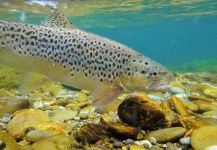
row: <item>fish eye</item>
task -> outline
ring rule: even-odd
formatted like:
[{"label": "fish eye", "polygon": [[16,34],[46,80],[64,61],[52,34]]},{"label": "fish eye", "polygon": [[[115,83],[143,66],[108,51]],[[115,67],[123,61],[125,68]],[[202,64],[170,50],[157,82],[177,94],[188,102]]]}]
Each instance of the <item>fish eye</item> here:
[{"label": "fish eye", "polygon": [[143,71],[140,72],[143,74],[147,73],[143,70]]},{"label": "fish eye", "polygon": [[157,72],[153,72],[153,75],[156,76],[159,74]]}]

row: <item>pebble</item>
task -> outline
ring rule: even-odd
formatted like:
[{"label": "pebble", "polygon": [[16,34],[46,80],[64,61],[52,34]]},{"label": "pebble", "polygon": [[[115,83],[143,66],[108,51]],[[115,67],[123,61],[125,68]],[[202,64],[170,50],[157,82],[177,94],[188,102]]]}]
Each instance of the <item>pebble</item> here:
[{"label": "pebble", "polygon": [[188,96],[188,95],[184,93],[182,94],[175,94],[176,97],[184,101],[187,100]]},{"label": "pebble", "polygon": [[127,139],[125,140],[124,141],[124,142],[126,145],[134,143],[135,141],[131,139]]},{"label": "pebble", "polygon": [[88,143],[93,144],[102,139],[108,138],[106,137],[110,134],[107,130],[107,128],[101,125],[91,124],[84,124],[79,130],[75,131],[73,135],[74,135],[75,139],[79,142],[84,143]]},{"label": "pebble", "polygon": [[88,114],[84,113],[86,114],[81,113],[77,116],[81,117],[79,118],[83,120],[88,118]]},{"label": "pebble", "polygon": [[147,149],[141,146],[137,145],[131,145],[129,148],[129,150],[147,150]]},{"label": "pebble", "polygon": [[204,94],[211,97],[216,98],[217,98],[217,87],[209,87],[211,88],[207,88],[204,90]]},{"label": "pebble", "polygon": [[152,137],[151,136],[150,141],[152,144],[156,144],[157,143],[156,138]]},{"label": "pebble", "polygon": [[205,149],[208,150],[217,150],[217,146],[209,146]]},{"label": "pebble", "polygon": [[150,132],[145,135],[145,139],[150,140],[151,137],[154,137],[158,143],[165,143],[171,141],[173,141],[180,138],[185,134],[186,130],[185,128],[179,127],[175,127],[171,128],[166,128],[153,131]]},{"label": "pebble", "polygon": [[47,130],[32,130],[28,132],[25,137],[25,140],[31,142],[35,142],[51,136],[55,134],[55,132],[51,130],[45,131]]},{"label": "pebble", "polygon": [[190,145],[191,143],[191,137],[185,137],[180,139],[180,144],[185,145]]},{"label": "pebble", "polygon": [[164,122],[165,116],[161,107],[158,103],[153,100],[150,99],[147,95],[143,94],[139,94],[137,95],[128,97],[119,105],[118,110],[118,115],[122,122],[135,127],[141,127],[141,129],[148,130],[146,129],[152,130],[163,126]]},{"label": "pebble", "polygon": [[30,128],[28,127],[34,128],[36,129],[41,127],[49,122],[50,120],[48,116],[44,111],[37,109],[25,109],[27,110],[22,110],[16,113],[16,114],[9,122],[7,128],[10,134],[11,134],[17,138],[22,138],[25,134],[26,129]]},{"label": "pebble", "polygon": [[61,134],[57,134],[59,135],[56,135],[46,138],[34,143],[35,144],[32,144],[30,149],[33,150],[49,150],[47,149],[54,150],[60,150],[73,149],[77,149],[81,148],[81,145],[77,143],[75,139],[72,137]]},{"label": "pebble", "polygon": [[12,116],[11,114],[6,114],[2,117],[1,121],[4,123],[6,123],[10,121]]},{"label": "pebble", "polygon": [[87,114],[95,112],[95,107],[91,105],[89,106],[87,106],[82,109],[81,108],[80,114]]},{"label": "pebble", "polygon": [[59,106],[59,110],[65,110],[67,109],[63,106]]},{"label": "pebble", "polygon": [[151,142],[147,140],[143,140],[141,141],[137,141],[134,143],[140,146],[143,146],[147,148],[151,148],[152,146]]},{"label": "pebble", "polygon": [[215,111],[208,111],[203,113],[204,116],[207,116],[212,117],[216,119],[217,119],[217,110],[213,110]]},{"label": "pebble", "polygon": [[203,127],[202,127],[193,131],[191,138],[191,144],[193,148],[193,149],[198,150],[204,150],[209,147],[212,146],[217,145],[217,126],[205,126]]},{"label": "pebble", "polygon": [[173,86],[170,88],[170,92],[174,94],[184,94],[185,92],[183,89],[178,87]]},{"label": "pebble", "polygon": [[39,108],[43,108],[44,106],[42,102],[40,101],[35,102],[33,104],[33,108],[38,109]]},{"label": "pebble", "polygon": [[113,146],[115,148],[119,148],[123,146],[123,143],[120,141],[114,141]]},{"label": "pebble", "polygon": [[29,100],[23,99],[25,98],[12,97],[9,97],[5,98],[1,98],[0,101],[0,116],[1,118],[4,114],[9,113],[14,113],[16,111],[23,109],[28,108],[30,104]]},{"label": "pebble", "polygon": [[73,119],[77,116],[78,112],[77,111],[65,110],[56,110],[50,113],[49,114],[51,120],[57,122],[64,122],[64,121]]},{"label": "pebble", "polygon": [[76,98],[76,99],[78,102],[82,102],[87,100],[87,95],[83,92],[79,92]]}]

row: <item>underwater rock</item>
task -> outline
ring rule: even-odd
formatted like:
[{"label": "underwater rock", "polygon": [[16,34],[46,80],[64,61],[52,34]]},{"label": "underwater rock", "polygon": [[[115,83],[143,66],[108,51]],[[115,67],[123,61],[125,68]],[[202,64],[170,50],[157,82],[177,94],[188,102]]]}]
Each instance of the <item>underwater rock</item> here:
[{"label": "underwater rock", "polygon": [[161,103],[161,105],[162,109],[165,116],[165,124],[169,127],[175,124],[178,124],[179,121],[178,114],[177,114],[171,109],[170,105],[170,101],[168,100],[164,101]]},{"label": "underwater rock", "polygon": [[211,125],[217,125],[217,119],[210,117],[208,117],[204,116],[206,117],[200,116],[201,117],[197,116],[198,117],[194,116],[184,117],[185,116],[180,116],[180,122],[183,127],[190,129],[197,129],[204,126]]},{"label": "underwater rock", "polygon": [[192,139],[191,141],[192,147],[196,150],[204,150],[211,146],[216,146],[217,144],[217,126],[206,126],[202,127],[198,129],[193,131],[191,138]]},{"label": "underwater rock", "polygon": [[7,123],[11,120],[12,116],[11,114],[4,114],[2,118],[0,120],[2,123]]},{"label": "underwater rock", "polygon": [[141,146],[137,145],[133,144],[135,145],[131,145],[129,148],[129,150],[147,150],[147,149]]},{"label": "underwater rock", "polygon": [[183,102],[183,103],[187,109],[191,110],[191,111],[195,112],[199,111],[199,106],[196,104],[190,101],[186,102]]},{"label": "underwater rock", "polygon": [[82,92],[79,92],[76,98],[75,98],[78,102],[82,102],[86,101],[88,97],[86,93]]},{"label": "underwater rock", "polygon": [[142,139],[144,136],[145,132],[134,127],[133,127],[121,122],[117,122],[117,120],[113,121],[113,116],[111,119],[111,117],[107,115],[103,115],[102,117],[101,115],[100,121],[103,125],[107,126],[109,130],[112,134],[113,135],[117,137],[117,138],[124,139]]},{"label": "underwater rock", "polygon": [[211,88],[207,88],[204,90],[204,94],[210,97],[217,98],[217,87],[211,87],[213,88],[209,87]]},{"label": "underwater rock", "polygon": [[51,81],[49,81],[45,83],[41,88],[43,92],[43,93],[47,93],[48,94],[52,97],[57,97],[62,93],[64,93],[63,88],[61,85]]},{"label": "underwater rock", "polygon": [[145,139],[150,140],[152,136],[153,137],[154,137],[158,143],[164,143],[173,141],[177,140],[182,137],[183,137],[186,131],[186,129],[181,127],[172,127],[174,128],[169,128],[161,129],[153,131],[150,132],[145,135]]},{"label": "underwater rock", "polygon": [[189,137],[184,137],[180,139],[180,144],[185,145],[190,145],[191,143],[191,137],[187,136]]},{"label": "underwater rock", "polygon": [[178,87],[173,86],[170,88],[170,92],[174,94],[184,94],[185,92],[183,89]]},{"label": "underwater rock", "polygon": [[91,105],[89,106],[87,106],[81,109],[79,113],[80,114],[84,114],[88,115],[88,114],[96,112],[95,111],[95,107]]},{"label": "underwater rock", "polygon": [[8,150],[22,150],[18,145],[16,141],[13,136],[8,133],[1,130],[0,131],[0,141],[2,141],[5,145],[5,147],[1,147],[1,149]]},{"label": "underwater rock", "polygon": [[217,119],[217,110],[213,110],[215,111],[208,111],[203,113],[204,116],[207,116],[212,117],[216,119]]},{"label": "underwater rock", "polygon": [[92,101],[87,101],[83,102],[75,103],[70,103],[65,106],[66,109],[75,110],[81,110],[83,108],[92,104]]},{"label": "underwater rock", "polygon": [[87,143],[93,144],[97,142],[98,140],[103,139],[109,136],[109,134],[106,127],[102,126],[103,125],[91,124],[84,124],[80,129],[75,132],[74,131],[74,136],[75,138],[78,142]]},{"label": "underwater rock", "polygon": [[203,112],[210,111],[217,111],[217,102],[213,103],[215,102],[208,102],[204,101],[206,102],[200,101],[199,101],[195,103],[199,106],[199,110]]},{"label": "underwater rock", "polygon": [[217,123],[217,119],[216,119],[212,117],[201,117],[199,121],[205,126],[211,125],[215,125],[216,127]]},{"label": "underwater rock", "polygon": [[192,101],[197,101],[195,102],[199,101],[208,102],[213,102],[213,100],[206,97],[195,95],[191,95],[187,98]]},{"label": "underwater rock", "polygon": [[164,122],[165,117],[163,112],[162,109],[158,103],[152,100],[148,97],[142,94],[138,94],[140,95],[130,96],[128,97],[119,105],[118,110],[118,115],[123,122],[136,127],[140,127],[143,129],[150,129],[152,130],[159,127],[162,127]]},{"label": "underwater rock", "polygon": [[49,122],[49,118],[47,114],[44,111],[36,109],[27,109],[23,110],[16,112],[14,117],[12,119],[8,124],[7,128],[10,134],[11,134],[17,138],[22,138],[25,134],[26,129],[31,128],[39,129],[42,126],[48,123]]},{"label": "underwater rock", "polygon": [[146,148],[149,148],[149,150],[152,146],[151,142],[147,140],[143,140],[139,141],[136,141],[135,144],[142,146]]},{"label": "underwater rock", "polygon": [[52,110],[49,114],[50,120],[57,122],[63,122],[69,120],[70,120],[76,117],[78,113],[77,111],[67,110],[54,110],[53,112]]},{"label": "underwater rock", "polygon": [[195,129],[199,128],[203,126],[205,126],[198,120],[200,119],[194,116],[184,117],[186,116],[181,116],[179,117],[181,125],[186,128],[189,129],[193,129],[191,128]]},{"label": "underwater rock", "polygon": [[72,101],[67,100],[63,98],[59,98],[61,99],[58,99],[50,103],[51,106],[57,105],[61,106],[65,106],[64,107]]},{"label": "underwater rock", "polygon": [[43,139],[39,141],[34,143],[30,148],[32,150],[49,150],[47,149],[54,150],[62,150],[73,149],[77,149],[82,148],[80,144],[78,144],[74,138],[69,136],[67,136],[63,134],[57,134],[59,135],[55,135],[45,139]]},{"label": "underwater rock", "polygon": [[42,125],[39,129],[31,128],[26,129],[25,134],[26,134],[25,136],[25,140],[31,142],[35,142],[45,138],[47,138],[51,136],[59,134],[63,134],[67,135],[70,131],[71,133],[72,127],[68,124],[64,123],[60,122],[61,123],[57,122],[59,123],[50,122],[50,123]]},{"label": "underwater rock", "polygon": [[29,142],[36,142],[45,138],[47,138],[56,134],[55,131],[51,130],[32,130],[28,132],[25,137],[25,140]]},{"label": "underwater rock", "polygon": [[114,141],[113,144],[114,149],[115,148],[119,148],[123,146],[123,142],[119,141]]},{"label": "underwater rock", "polygon": [[144,136],[145,132],[141,130],[139,130],[126,124],[119,122],[121,123],[111,123],[107,124],[107,125],[109,129],[109,130],[112,134],[113,135],[121,139],[126,139],[130,138],[135,139],[142,139]]},{"label": "underwater rock", "polygon": [[189,116],[189,114],[183,102],[181,101],[183,100],[181,100],[175,96],[173,96],[171,100],[173,104],[174,108],[175,106],[175,111],[179,114],[183,116]]},{"label": "underwater rock", "polygon": [[0,98],[2,98],[14,96],[14,95],[15,94],[10,91],[6,89],[2,88],[0,88]]},{"label": "underwater rock", "polygon": [[[189,90],[188,89],[188,88],[180,82],[176,81],[172,81],[171,83],[170,81],[170,85],[173,87],[175,87],[175,89],[171,89],[171,92],[174,91],[174,93],[180,93],[181,92],[182,93]],[[178,89],[177,90],[177,88],[178,88]]]},{"label": "underwater rock", "polygon": [[7,98],[0,98],[0,117],[1,117],[6,113],[14,113],[14,112],[19,110],[21,109],[28,108],[30,104],[28,100],[24,99],[19,99],[15,97],[9,97]]}]

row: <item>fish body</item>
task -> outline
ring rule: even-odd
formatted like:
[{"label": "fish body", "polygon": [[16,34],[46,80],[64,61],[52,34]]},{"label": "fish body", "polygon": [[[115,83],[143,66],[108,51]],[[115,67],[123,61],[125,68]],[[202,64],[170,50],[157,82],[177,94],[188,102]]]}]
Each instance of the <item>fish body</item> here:
[{"label": "fish body", "polygon": [[53,12],[50,16],[48,21],[41,25],[34,25],[4,21],[0,21],[0,64],[6,65],[23,71],[36,73],[41,75],[45,78],[51,79],[75,88],[95,91],[96,95],[96,99],[100,101],[99,105],[109,103],[122,92],[128,92],[152,90],[156,88],[159,85],[166,83],[172,79],[172,74],[164,67],[149,58],[144,56],[132,49],[122,44],[92,33],[80,29],[70,24],[63,14],[53,9]]}]

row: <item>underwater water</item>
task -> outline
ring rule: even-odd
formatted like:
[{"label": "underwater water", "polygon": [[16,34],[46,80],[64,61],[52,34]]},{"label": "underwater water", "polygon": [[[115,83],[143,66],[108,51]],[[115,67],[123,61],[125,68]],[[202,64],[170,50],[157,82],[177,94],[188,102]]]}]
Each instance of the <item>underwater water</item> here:
[{"label": "underwater water", "polygon": [[1,0],[0,5],[0,19],[14,21],[36,24],[40,24],[46,17],[46,15],[49,11],[49,6],[57,6],[72,21],[78,26],[88,31],[93,32],[98,34],[120,42],[165,65],[171,69],[178,71],[202,71],[198,66],[200,66],[205,71],[215,71],[217,64],[217,2],[214,0],[179,1],[174,0],[169,2],[165,1],[137,1],[131,0],[121,1],[123,0],[111,1],[104,0],[100,1],[50,1],[36,0],[18,1],[14,0],[8,1]]}]

